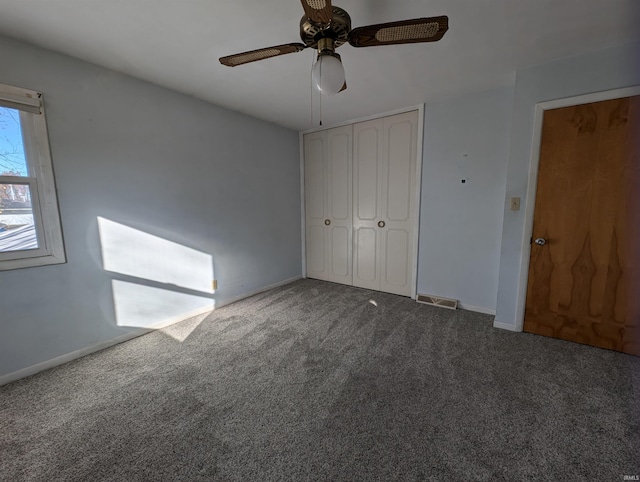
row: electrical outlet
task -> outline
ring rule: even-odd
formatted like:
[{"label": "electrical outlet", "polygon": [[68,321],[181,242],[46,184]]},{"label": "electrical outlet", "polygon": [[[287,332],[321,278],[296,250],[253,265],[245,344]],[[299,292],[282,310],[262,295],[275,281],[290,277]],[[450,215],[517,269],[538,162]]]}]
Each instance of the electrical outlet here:
[{"label": "electrical outlet", "polygon": [[217,280],[212,280],[212,290],[217,290],[218,288],[218,284]]},{"label": "electrical outlet", "polygon": [[512,211],[516,211],[520,210],[520,197],[512,197],[510,200],[510,208]]}]

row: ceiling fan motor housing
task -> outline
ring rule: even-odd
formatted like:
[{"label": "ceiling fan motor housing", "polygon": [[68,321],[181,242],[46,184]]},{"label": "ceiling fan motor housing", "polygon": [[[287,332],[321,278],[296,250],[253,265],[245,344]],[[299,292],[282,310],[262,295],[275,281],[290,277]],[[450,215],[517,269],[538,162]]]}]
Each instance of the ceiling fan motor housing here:
[{"label": "ceiling fan motor housing", "polygon": [[333,17],[328,25],[324,25],[315,23],[305,16],[301,19],[300,26],[300,35],[302,40],[308,47],[317,48],[320,40],[325,38],[329,38],[333,40],[333,44],[335,48],[339,47],[348,41],[348,36],[351,29],[351,19],[348,13],[340,7],[332,6]]}]

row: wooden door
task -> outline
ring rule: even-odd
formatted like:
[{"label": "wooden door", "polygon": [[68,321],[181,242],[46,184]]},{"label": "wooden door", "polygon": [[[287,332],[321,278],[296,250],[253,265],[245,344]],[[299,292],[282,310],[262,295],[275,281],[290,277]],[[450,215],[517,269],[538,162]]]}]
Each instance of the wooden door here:
[{"label": "wooden door", "polygon": [[[544,117],[525,313],[524,331],[639,355],[640,281],[640,161],[637,136],[640,131],[640,96],[624,98],[545,111]],[[534,243],[537,238],[547,241],[544,245]]]},{"label": "wooden door", "polygon": [[414,224],[416,213],[415,199],[417,132],[417,110],[406,113],[360,123],[354,126],[354,209],[353,222],[354,232],[353,285],[408,296],[412,295]]},{"label": "wooden door", "polygon": [[305,173],[306,260],[308,277],[351,285],[352,281],[352,200],[351,186],[352,158],[352,126],[338,128],[307,134],[304,139]]}]

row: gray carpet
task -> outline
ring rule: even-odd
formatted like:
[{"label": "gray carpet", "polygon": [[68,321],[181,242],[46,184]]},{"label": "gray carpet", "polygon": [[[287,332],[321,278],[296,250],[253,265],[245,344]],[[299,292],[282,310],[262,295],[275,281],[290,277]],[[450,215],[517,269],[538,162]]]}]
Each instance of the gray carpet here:
[{"label": "gray carpet", "polygon": [[428,307],[406,298],[312,280],[302,280],[217,310],[202,322],[193,319],[165,331],[153,333],[0,388],[0,478],[4,481],[114,481],[429,480],[537,480],[617,481],[640,472],[637,378],[640,360],[627,355],[538,336],[492,329],[492,316]]}]

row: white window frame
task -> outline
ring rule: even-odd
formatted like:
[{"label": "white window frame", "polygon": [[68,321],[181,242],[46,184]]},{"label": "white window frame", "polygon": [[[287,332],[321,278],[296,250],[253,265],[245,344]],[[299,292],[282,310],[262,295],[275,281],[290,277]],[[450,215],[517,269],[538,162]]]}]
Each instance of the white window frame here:
[{"label": "white window frame", "polygon": [[19,110],[21,127],[28,170],[27,176],[0,176],[0,183],[21,184],[28,185],[31,192],[31,199],[38,245],[38,249],[0,252],[0,271],[46,265],[65,263],[66,261],[52,162],[42,97],[42,93],[26,89],[0,84],[0,106]]}]

